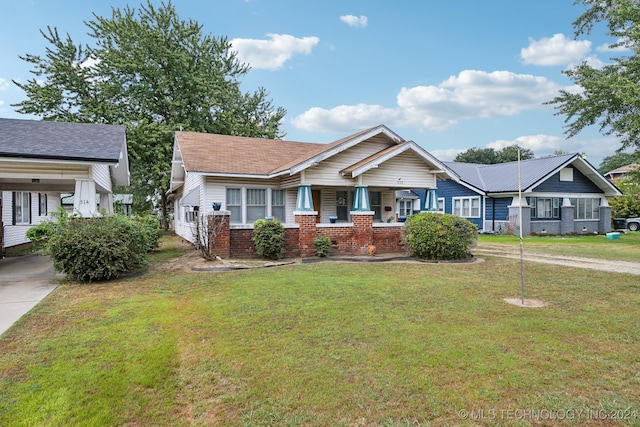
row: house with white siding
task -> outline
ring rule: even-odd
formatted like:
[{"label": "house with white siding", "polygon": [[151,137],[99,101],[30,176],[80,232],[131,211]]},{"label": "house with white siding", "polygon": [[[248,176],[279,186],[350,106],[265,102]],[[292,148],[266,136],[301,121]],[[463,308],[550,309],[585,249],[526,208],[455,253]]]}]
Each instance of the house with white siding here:
[{"label": "house with white siding", "polygon": [[61,194],[74,193],[74,211],[84,217],[98,216],[103,208],[108,213],[113,213],[113,185],[130,185],[125,126],[10,119],[0,118],[0,222],[2,250],[29,242],[25,235],[28,229],[46,219],[61,206]]},{"label": "house with white siding", "polygon": [[[287,228],[298,229],[302,217],[311,218],[317,229],[313,233],[330,234],[340,228],[342,235],[353,235],[353,228],[357,218],[364,215],[370,220],[375,233],[386,234],[380,231],[404,226],[395,219],[409,210],[433,210],[434,206],[414,206],[415,195],[404,193],[406,197],[397,199],[395,191],[416,188],[434,191],[438,179],[458,179],[446,166],[414,142],[405,140],[384,125],[379,125],[327,144],[309,143],[187,132],[175,133],[170,190],[170,196],[174,203],[174,225],[176,233],[188,240],[194,241],[194,222],[197,216],[214,212],[214,204],[229,215],[230,230],[251,230],[256,220],[268,217],[278,218]],[[344,247],[344,252],[361,250],[350,244],[350,248]]]},{"label": "house with white siding", "polygon": [[[611,231],[611,210],[607,200],[622,193],[578,153],[574,153],[492,165],[451,162],[445,162],[446,166],[459,177],[458,181],[449,179],[438,182],[438,198],[441,211],[463,217],[476,224],[480,231],[519,234],[520,214],[522,214],[522,234],[568,234],[605,233]],[[424,197],[420,189],[414,191]]]}]

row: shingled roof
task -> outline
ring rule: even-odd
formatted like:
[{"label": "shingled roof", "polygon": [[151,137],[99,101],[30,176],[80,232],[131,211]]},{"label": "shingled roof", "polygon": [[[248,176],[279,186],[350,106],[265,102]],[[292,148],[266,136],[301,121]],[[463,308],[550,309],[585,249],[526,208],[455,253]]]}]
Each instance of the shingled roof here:
[{"label": "shingled roof", "polygon": [[61,122],[42,121],[0,118],[0,157],[33,158],[115,163],[119,162],[126,136],[126,130],[124,126],[101,124],[92,124]]}]

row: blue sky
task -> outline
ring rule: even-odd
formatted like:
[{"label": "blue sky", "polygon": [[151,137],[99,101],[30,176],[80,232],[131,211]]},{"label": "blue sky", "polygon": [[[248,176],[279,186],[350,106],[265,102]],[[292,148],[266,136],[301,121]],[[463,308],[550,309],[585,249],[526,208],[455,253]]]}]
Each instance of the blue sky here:
[{"label": "blue sky", "polygon": [[[308,0],[173,0],[181,19],[193,19],[202,24],[205,33],[229,38],[242,59],[253,67],[243,81],[244,90],[267,89],[274,104],[288,110],[283,126],[287,141],[329,142],[371,126],[383,123],[407,140],[412,140],[442,160],[451,160],[459,152],[473,147],[498,149],[514,143],[532,150],[538,158],[558,150],[584,153],[596,168],[605,156],[613,155],[619,144],[615,138],[601,136],[594,127],[567,141],[563,133],[564,117],[554,115],[553,108],[541,104],[572,84],[560,71],[588,59],[595,67],[608,63],[615,53],[605,49],[613,40],[605,36],[603,27],[574,41],[572,22],[584,11],[571,0],[458,0],[454,1]],[[68,33],[75,42],[91,43],[84,22],[96,15],[111,16],[111,7],[140,6],[138,1],[36,0],[0,0],[3,22],[0,31],[0,118],[34,118],[17,114],[11,105],[24,99],[24,93],[11,82],[30,79],[29,65],[17,57],[26,53],[43,54],[47,44],[38,30],[56,26],[61,34]]]}]

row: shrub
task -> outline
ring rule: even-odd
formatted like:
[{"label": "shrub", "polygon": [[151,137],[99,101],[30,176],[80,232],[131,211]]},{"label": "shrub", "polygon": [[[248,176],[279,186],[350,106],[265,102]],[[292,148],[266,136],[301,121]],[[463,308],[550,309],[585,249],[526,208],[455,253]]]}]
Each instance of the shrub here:
[{"label": "shrub", "polygon": [[420,258],[434,260],[460,260],[468,257],[470,247],[477,239],[477,227],[467,220],[450,214],[430,213],[425,212],[413,215],[407,219],[405,241],[409,246],[412,255]]},{"label": "shrub", "polygon": [[324,257],[328,256],[331,244],[331,240],[328,236],[319,235],[314,238],[313,242],[315,249],[317,257]]},{"label": "shrub", "polygon": [[146,252],[150,252],[157,248],[159,243],[160,233],[160,218],[155,215],[146,215],[142,216],[133,216],[132,219],[137,222],[142,226],[141,230],[144,235],[145,244],[144,244]]},{"label": "shrub", "polygon": [[154,242],[150,228],[140,221],[117,215],[103,218],[72,218],[60,223],[54,224],[55,234],[49,238],[44,248],[53,258],[55,270],[66,273],[73,280],[85,282],[113,279],[125,273],[141,270],[146,264],[146,252],[153,247]]},{"label": "shrub", "polygon": [[285,233],[284,226],[276,219],[259,219],[254,224],[254,230],[252,239],[257,251],[258,255],[264,258],[276,260],[282,258],[284,249],[284,239]]}]

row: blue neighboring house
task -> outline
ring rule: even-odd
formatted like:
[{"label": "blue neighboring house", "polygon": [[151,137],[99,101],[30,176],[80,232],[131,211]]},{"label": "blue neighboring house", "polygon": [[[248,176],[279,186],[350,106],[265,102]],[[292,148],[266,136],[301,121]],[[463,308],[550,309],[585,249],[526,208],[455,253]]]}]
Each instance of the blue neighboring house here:
[{"label": "blue neighboring house", "polygon": [[[517,162],[489,165],[452,162],[442,162],[459,177],[458,181],[450,179],[438,182],[437,194],[439,211],[464,217],[478,226],[479,231],[519,234],[520,214],[522,214],[522,234],[562,234],[603,233],[611,231],[611,209],[608,203],[610,197],[617,196],[622,193],[578,153],[520,161],[520,169]],[[427,205],[428,192],[424,190],[412,190],[423,199],[423,206]],[[519,197],[519,176],[522,197]]]}]

